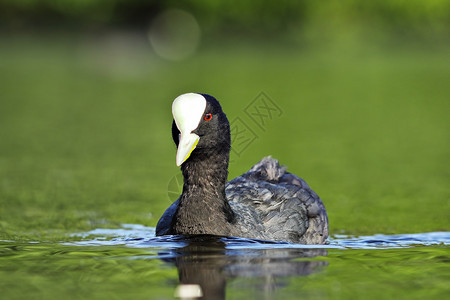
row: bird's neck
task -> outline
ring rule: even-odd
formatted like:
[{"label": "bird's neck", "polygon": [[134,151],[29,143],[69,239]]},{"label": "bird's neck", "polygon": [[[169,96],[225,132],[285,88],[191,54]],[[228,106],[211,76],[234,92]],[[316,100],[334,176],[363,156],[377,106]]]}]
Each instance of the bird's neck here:
[{"label": "bird's neck", "polygon": [[183,193],[188,192],[198,192],[210,194],[219,193],[219,195],[224,194],[228,173],[229,153],[220,149],[214,149],[214,152],[198,149],[194,155],[194,152],[187,161],[183,163],[181,169],[184,179]]},{"label": "bird's neck", "polygon": [[[187,161],[183,163],[181,169],[184,177],[183,192],[180,198],[180,202],[176,213],[175,222],[172,226],[176,234],[183,234],[183,231],[196,234],[206,234],[227,235],[225,227],[234,221],[234,214],[226,198],[225,191],[225,186],[227,182],[229,155],[229,149],[223,149],[219,148],[211,152],[211,149],[204,151],[201,149],[197,149],[191,155]],[[206,229],[217,228],[217,232],[211,232]]]}]

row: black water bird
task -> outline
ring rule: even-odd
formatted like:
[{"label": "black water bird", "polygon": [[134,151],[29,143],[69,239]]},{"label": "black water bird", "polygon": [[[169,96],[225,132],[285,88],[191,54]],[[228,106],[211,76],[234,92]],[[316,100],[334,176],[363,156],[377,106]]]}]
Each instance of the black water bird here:
[{"label": "black water bird", "polygon": [[206,234],[222,236],[229,236],[307,244],[324,244],[328,236],[328,219],[324,205],[315,192],[311,190],[304,180],[286,171],[286,167],[279,165],[278,161],[269,157],[265,157],[244,174],[228,182],[227,181],[230,147],[231,142],[229,122],[218,101],[208,94],[187,93],[177,97],[172,104],[172,111],[174,119],[172,126],[172,136],[177,147],[176,164],[180,166],[184,179],[182,195],[165,212],[157,224],[156,235],[185,235]]}]

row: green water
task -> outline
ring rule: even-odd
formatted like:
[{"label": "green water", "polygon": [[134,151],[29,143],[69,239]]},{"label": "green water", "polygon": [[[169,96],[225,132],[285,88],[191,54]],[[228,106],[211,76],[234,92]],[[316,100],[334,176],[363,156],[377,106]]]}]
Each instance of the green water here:
[{"label": "green water", "polygon": [[[83,247],[62,245],[61,242],[82,239],[69,234],[100,228],[118,228],[125,222],[153,227],[169,203],[170,183],[179,171],[175,165],[175,150],[170,134],[172,100],[181,93],[195,91],[210,93],[219,99],[230,120],[239,117],[257,137],[239,153],[233,152],[230,167],[230,179],[242,173],[263,156],[271,155],[307,181],[323,200],[329,215],[331,233],[362,234],[449,231],[449,181],[448,162],[450,145],[448,113],[450,108],[448,79],[450,74],[448,54],[445,50],[407,47],[388,49],[358,45],[320,49],[246,45],[205,45],[196,56],[178,63],[164,61],[153,55],[145,40],[120,35],[95,38],[80,37],[3,37],[0,46],[0,233],[1,247],[0,289],[4,299],[47,298],[171,298],[178,279],[176,268],[157,259],[145,258],[149,251],[121,246]],[[328,262],[327,268],[307,276],[291,276],[272,296],[281,298],[422,298],[426,297],[441,298],[448,292],[448,246],[381,250],[328,250],[328,255],[311,259]],[[260,128],[244,111],[262,91],[281,109],[281,114],[270,119]],[[255,291],[261,291],[259,279],[238,277],[227,284],[227,294],[236,298],[252,298]]]},{"label": "green water", "polygon": [[[157,258],[159,247],[130,248],[123,245],[105,246],[68,246],[51,243],[30,244],[18,243],[2,243],[0,250],[1,276],[2,280],[0,284],[4,299],[58,299],[63,296],[67,299],[172,299],[179,283],[177,269],[183,274],[193,275],[202,282],[208,283],[212,291],[231,299],[394,299],[445,299],[449,292],[448,282],[449,278],[449,246],[420,247],[396,249],[365,250],[339,249],[269,249],[263,250],[228,250],[225,256],[218,246],[188,251],[178,250],[176,258],[162,260]],[[208,288],[207,284],[204,288],[206,294]]]}]

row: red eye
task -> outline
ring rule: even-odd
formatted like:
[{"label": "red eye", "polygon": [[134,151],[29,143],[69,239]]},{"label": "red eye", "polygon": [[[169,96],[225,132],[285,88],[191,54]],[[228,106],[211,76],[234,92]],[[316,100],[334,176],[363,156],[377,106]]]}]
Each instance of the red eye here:
[{"label": "red eye", "polygon": [[212,115],[213,114],[209,113],[205,115],[204,118],[205,121],[210,121],[212,119]]}]

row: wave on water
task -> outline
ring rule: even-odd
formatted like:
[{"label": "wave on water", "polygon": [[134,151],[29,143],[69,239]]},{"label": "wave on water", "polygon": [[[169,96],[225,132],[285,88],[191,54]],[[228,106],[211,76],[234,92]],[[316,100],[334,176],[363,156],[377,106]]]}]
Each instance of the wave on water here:
[{"label": "wave on water", "polygon": [[[285,243],[233,237],[223,237],[219,240],[226,245],[226,249],[248,249],[298,248],[347,249],[382,249],[403,248],[416,247],[414,246],[450,245],[450,232],[429,232],[427,233],[401,234],[390,235],[378,234],[370,236],[335,235],[329,238],[329,243],[325,245],[305,245]],[[81,237],[83,240],[64,244],[84,246],[127,245],[125,246],[148,248],[154,247],[163,248],[180,248],[186,246],[192,239],[192,237],[180,236],[155,236],[155,228],[136,224],[123,224],[122,228],[116,229],[101,229],[101,228],[86,232],[73,234],[74,237]],[[197,235],[197,239],[202,238]]]}]

